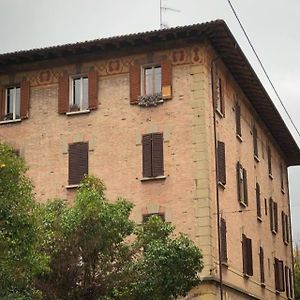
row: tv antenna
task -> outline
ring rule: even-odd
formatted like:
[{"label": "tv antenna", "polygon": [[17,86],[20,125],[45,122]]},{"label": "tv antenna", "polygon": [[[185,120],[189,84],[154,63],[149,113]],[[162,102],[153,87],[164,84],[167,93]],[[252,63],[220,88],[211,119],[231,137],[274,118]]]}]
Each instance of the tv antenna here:
[{"label": "tv antenna", "polygon": [[163,1],[165,0],[160,0],[160,29],[164,29],[169,27],[168,26],[166,23],[163,23],[163,12],[169,11],[178,12],[178,13],[181,12],[180,10],[169,7],[163,5]]}]

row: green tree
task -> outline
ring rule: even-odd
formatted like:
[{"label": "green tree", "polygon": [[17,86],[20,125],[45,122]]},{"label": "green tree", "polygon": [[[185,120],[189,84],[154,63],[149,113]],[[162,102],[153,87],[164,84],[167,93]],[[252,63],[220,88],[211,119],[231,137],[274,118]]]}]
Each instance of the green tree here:
[{"label": "green tree", "polygon": [[37,290],[33,288],[33,277],[47,269],[47,257],[41,254],[38,250],[40,238],[37,221],[35,217],[35,203],[32,191],[33,189],[32,184],[25,174],[26,168],[23,160],[15,155],[11,148],[0,142],[0,299],[19,299],[38,299],[40,294]]},{"label": "green tree", "polygon": [[138,225],[129,219],[133,204],[121,198],[113,203],[106,200],[104,184],[98,179],[94,177],[86,177],[76,195],[74,205],[69,208],[63,200],[55,200],[40,208],[41,225],[44,232],[45,239],[41,250],[51,256],[50,268],[51,272],[39,277],[36,281],[36,286],[43,291],[45,299],[121,299],[132,300],[145,299],[166,300],[186,295],[191,288],[200,283],[198,275],[202,268],[202,255],[198,248],[184,234],[174,235],[174,227],[157,217],[152,217],[144,225]]}]

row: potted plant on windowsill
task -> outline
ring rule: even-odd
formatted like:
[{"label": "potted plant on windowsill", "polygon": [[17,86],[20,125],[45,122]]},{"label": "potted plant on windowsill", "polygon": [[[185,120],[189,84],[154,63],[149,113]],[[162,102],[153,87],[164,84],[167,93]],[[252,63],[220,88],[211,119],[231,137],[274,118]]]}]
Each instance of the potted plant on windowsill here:
[{"label": "potted plant on windowsill", "polygon": [[13,113],[9,113],[5,115],[4,119],[5,121],[12,120],[13,120]]},{"label": "potted plant on windowsill", "polygon": [[72,104],[70,107],[70,112],[75,112],[80,110],[79,106],[76,104]]},{"label": "potted plant on windowsill", "polygon": [[163,102],[162,98],[162,94],[161,93],[157,93],[155,94],[147,95],[143,95],[139,97],[139,100],[138,105],[146,107],[153,106],[157,106],[158,104]]}]

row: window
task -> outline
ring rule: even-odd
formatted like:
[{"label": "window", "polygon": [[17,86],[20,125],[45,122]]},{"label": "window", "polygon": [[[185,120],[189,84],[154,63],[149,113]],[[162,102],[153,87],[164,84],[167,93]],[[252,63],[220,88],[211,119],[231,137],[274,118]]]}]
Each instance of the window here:
[{"label": "window", "polygon": [[288,215],[286,214],[282,211],[281,215],[282,219],[282,228],[283,242],[287,245],[289,242],[289,224]]},{"label": "window", "polygon": [[241,138],[242,135],[241,130],[241,110],[240,106],[238,102],[237,101],[235,107],[235,111],[236,127],[236,133],[237,137]]},{"label": "window", "polygon": [[13,120],[20,119],[20,87],[11,87],[6,89],[6,94],[5,109],[5,113],[4,120]]},{"label": "window", "polygon": [[278,207],[276,201],[275,203],[271,197],[269,200],[269,202],[270,224],[270,228],[272,232],[272,233],[276,234],[278,231]]},{"label": "window", "polygon": [[143,223],[147,222],[148,221],[150,217],[155,216],[159,217],[160,218],[164,221],[165,221],[165,217],[164,213],[147,213],[149,214],[144,214],[143,217]]},{"label": "window", "polygon": [[262,247],[261,246],[259,252],[259,256],[260,272],[260,280],[261,284],[264,284],[265,283],[265,279],[264,262],[264,252]]},{"label": "window", "polygon": [[143,135],[142,141],[143,151],[143,178],[149,178],[156,177],[164,175],[163,160],[163,133],[152,133],[150,134]]},{"label": "window", "polygon": [[215,99],[216,111],[220,113],[223,117],[225,113],[224,102],[224,95],[222,79],[220,77],[216,79],[215,95]]},{"label": "window", "polygon": [[243,271],[244,275],[248,276],[252,276],[253,274],[253,269],[252,250],[252,241],[251,239],[246,237],[247,236],[243,234],[242,237],[242,247],[243,265]]},{"label": "window", "polygon": [[256,185],[256,198],[257,214],[257,218],[261,221],[262,214],[261,213],[261,206],[260,191],[260,186],[257,182]]},{"label": "window", "polygon": [[227,253],[227,234],[226,223],[225,219],[221,218],[220,229],[221,247],[221,262],[226,264],[228,260]]},{"label": "window", "polygon": [[248,198],[247,179],[247,173],[246,171],[239,162],[238,162],[236,166],[237,174],[237,184],[238,200],[242,205],[247,206],[248,204]]},{"label": "window", "polygon": [[152,66],[148,67],[144,67],[143,69],[142,94],[145,95],[155,95],[159,94],[160,97],[161,95],[161,66]]},{"label": "window", "polygon": [[86,75],[81,75],[71,76],[66,72],[61,76],[59,77],[58,88],[58,113],[63,114],[71,114],[71,112],[89,112],[89,110],[96,109],[98,108],[98,74],[96,70],[92,70]]},{"label": "window", "polygon": [[75,77],[71,78],[71,87],[70,108],[69,110],[70,112],[87,110],[88,108],[88,77],[86,76],[78,76],[80,77]]},{"label": "window", "polygon": [[257,132],[256,125],[254,124],[252,129],[253,139],[253,143],[254,157],[257,161],[259,160],[258,157],[258,145]]},{"label": "window", "polygon": [[281,162],[280,164],[280,178],[281,186],[281,190],[284,194],[284,180],[283,167]]},{"label": "window", "polygon": [[287,266],[285,266],[285,280],[286,286],[285,284],[286,290],[286,294],[289,299],[293,297],[293,281],[291,269]]},{"label": "window", "polygon": [[225,145],[223,142],[219,141],[218,142],[217,150],[218,154],[218,159],[217,157],[218,163],[218,180],[222,185],[226,185],[226,171],[225,154]]},{"label": "window", "polygon": [[267,148],[268,167],[268,171],[270,178],[274,178],[272,176],[272,160],[271,149],[269,145]]},{"label": "window", "polygon": [[69,185],[79,185],[82,180],[84,176],[84,175],[88,174],[88,143],[84,142],[76,142],[78,143],[69,144],[69,179],[68,181]]},{"label": "window", "polygon": [[284,274],[284,270],[283,261],[276,258],[274,260],[275,285],[276,291],[281,292],[285,290]]}]

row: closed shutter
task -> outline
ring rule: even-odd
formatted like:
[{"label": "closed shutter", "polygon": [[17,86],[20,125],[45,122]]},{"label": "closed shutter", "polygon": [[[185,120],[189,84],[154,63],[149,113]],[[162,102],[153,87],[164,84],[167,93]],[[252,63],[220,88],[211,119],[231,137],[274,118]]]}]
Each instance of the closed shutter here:
[{"label": "closed shutter", "polygon": [[238,200],[240,203],[241,199],[241,184],[240,171],[241,167],[240,162],[237,162],[236,166],[236,170],[237,186],[237,190]]},{"label": "closed shutter", "polygon": [[248,195],[247,180],[247,172],[244,168],[243,170],[243,180],[244,196],[244,202],[247,206],[248,204]]},{"label": "closed shutter", "polygon": [[164,174],[163,165],[163,134],[161,133],[153,133],[152,136],[152,175],[153,177],[160,176]]},{"label": "closed shutter", "polygon": [[265,279],[264,266],[264,252],[262,247],[260,247],[259,257],[260,267],[260,279],[261,283],[265,283]]},{"label": "closed shutter", "polygon": [[89,108],[90,110],[99,108],[98,107],[98,74],[96,70],[93,70],[88,73],[88,90]]},{"label": "closed shutter", "polygon": [[278,206],[276,202],[273,202],[274,210],[274,227],[277,234],[278,231]]},{"label": "closed shutter", "polygon": [[28,118],[29,114],[29,110],[30,92],[30,82],[26,80],[22,80],[20,88],[21,97],[20,95],[21,100],[20,109],[20,115],[21,119],[23,119]]},{"label": "closed shutter", "polygon": [[218,178],[219,182],[220,182],[225,185],[226,183],[226,170],[225,153],[225,146],[224,142],[222,142],[218,141]]},{"label": "closed shutter", "polygon": [[269,207],[270,223],[270,228],[272,232],[274,229],[274,216],[273,201],[271,197],[269,200]]},{"label": "closed shutter", "polygon": [[254,154],[257,158],[258,156],[258,147],[257,134],[257,130],[255,124],[253,127],[253,140]]},{"label": "closed shutter", "polygon": [[227,233],[226,226],[226,222],[222,217],[221,219],[221,229],[220,227],[221,235],[221,261],[227,263],[227,239],[226,235]]},{"label": "closed shutter", "polygon": [[4,118],[5,114],[5,90],[1,85],[0,88],[0,120],[1,122]]},{"label": "closed shutter", "polygon": [[248,267],[247,265],[248,272],[247,274],[251,276],[253,275],[253,266],[252,249],[252,240],[248,238],[246,238],[247,250],[247,259]]},{"label": "closed shutter", "polygon": [[70,144],[69,147],[69,185],[79,184],[82,180],[84,176],[84,175],[88,174],[88,143],[82,142],[77,142],[79,143]]},{"label": "closed shutter", "polygon": [[260,193],[260,186],[257,182],[256,184],[256,196],[257,212],[257,216],[260,217],[261,217],[261,208]]},{"label": "closed shutter", "polygon": [[162,97],[164,100],[168,100],[172,98],[172,62],[169,60],[165,60],[161,62],[162,76]]},{"label": "closed shutter", "polygon": [[236,105],[235,109],[236,123],[236,134],[240,136],[241,136],[241,111],[240,106],[237,102]]},{"label": "closed shutter", "polygon": [[130,104],[137,104],[139,100],[138,99],[141,94],[141,66],[137,64],[130,66],[129,76],[130,86]]},{"label": "closed shutter", "polygon": [[143,177],[152,177],[152,134],[147,134],[145,135],[144,135],[142,140],[143,152]]},{"label": "closed shutter", "polygon": [[58,113],[63,114],[64,114],[69,111],[69,77],[67,73],[66,72],[59,78],[58,83]]},{"label": "closed shutter", "polygon": [[285,220],[286,222],[285,214],[282,210],[281,214],[282,224],[282,229],[283,241],[285,244],[286,240],[286,227]]}]

